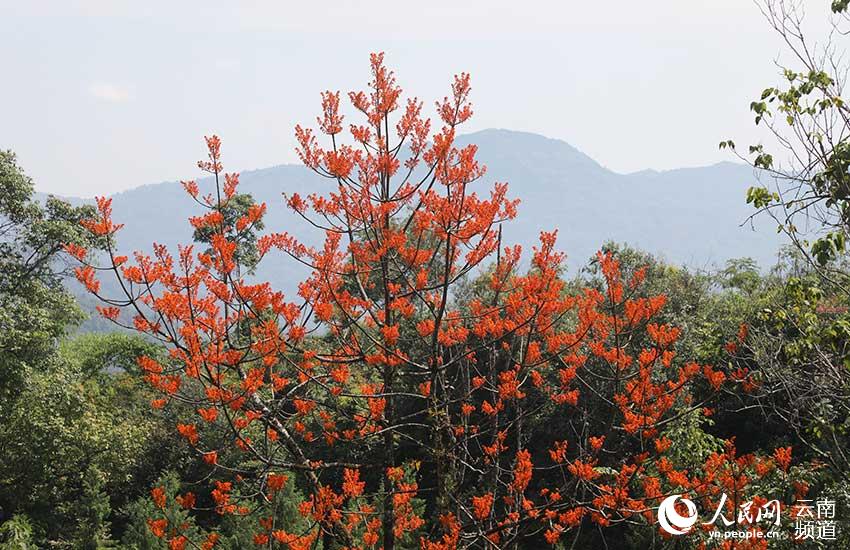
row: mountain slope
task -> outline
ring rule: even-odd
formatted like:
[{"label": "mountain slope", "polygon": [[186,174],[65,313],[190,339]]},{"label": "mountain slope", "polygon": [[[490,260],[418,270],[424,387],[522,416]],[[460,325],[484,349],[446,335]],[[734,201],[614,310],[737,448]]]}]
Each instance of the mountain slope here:
[{"label": "mountain slope", "polygon": [[[751,212],[743,196],[754,178],[750,167],[729,163],[659,172],[648,170],[631,174],[615,174],[565,142],[537,135],[505,130],[487,130],[459,137],[460,144],[477,143],[480,161],[487,165],[487,175],[476,188],[484,192],[492,181],[508,181],[511,196],[521,199],[518,219],[504,226],[505,244],[534,245],[541,230],[559,229],[559,248],[568,253],[570,270],[580,267],[607,240],[626,242],[662,256],[673,262],[699,267],[723,264],[729,258],[750,256],[764,266],[772,265],[780,240],[766,220],[756,224],[757,231],[741,226]],[[150,250],[152,241],[172,246],[190,241],[192,232],[186,218],[199,212],[177,181],[139,187],[113,196],[114,220],[126,224],[119,236],[121,251]],[[309,244],[317,244],[322,236],[286,208],[281,194],[298,192],[303,195],[331,190],[331,183],[298,166],[284,165],[241,173],[241,191],[251,193],[257,201],[268,203],[267,230],[291,232]],[[265,260],[258,275],[274,282],[276,287],[292,292],[306,271],[278,253]],[[200,189],[211,190],[211,181],[199,180]]]},{"label": "mountain slope", "polygon": [[579,266],[607,240],[626,242],[660,255],[673,262],[699,267],[722,264],[729,258],[750,256],[764,266],[772,265],[780,242],[771,224],[764,219],[755,225],[757,232],[741,225],[753,211],[745,201],[745,192],[754,180],[752,169],[744,165],[725,163],[696,168],[686,168],[660,172],[648,170],[632,174],[618,174],[608,170],[566,143],[537,135],[501,130],[486,130],[462,138],[479,145],[479,158],[488,165],[487,181],[510,181],[511,194],[522,199],[518,219],[506,229],[510,241],[525,244],[533,242],[540,231],[558,228],[560,248],[569,254],[571,269]]}]

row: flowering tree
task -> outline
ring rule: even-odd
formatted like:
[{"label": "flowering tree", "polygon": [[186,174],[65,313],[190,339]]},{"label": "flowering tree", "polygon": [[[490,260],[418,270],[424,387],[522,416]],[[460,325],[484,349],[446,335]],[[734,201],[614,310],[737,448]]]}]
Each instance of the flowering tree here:
[{"label": "flowering tree", "polygon": [[[599,253],[605,286],[570,292],[561,277],[564,256],[555,249],[556,233],[543,233],[527,264],[522,264],[520,247],[501,248],[501,224],[516,217],[517,201],[508,198],[506,183],[481,189],[485,168],[477,162],[475,145],[457,146],[456,130],[471,117],[469,75],[455,76],[450,95],[436,104],[439,128],[434,130],[418,99],[404,99],[381,54],[373,54],[368,90],[348,94],[359,120],[344,131],[339,92],[323,92],[318,128],[327,145],[312,130],[297,126],[298,153],[305,165],[328,181],[328,192],[286,198],[289,206],[325,234],[323,246],[311,249],[289,233],[258,234],[267,208],[237,194],[239,175],[223,173],[218,137],[206,138],[210,156],[198,166],[213,176],[214,190],[205,196],[193,180],[182,185],[205,212],[189,221],[207,248],[180,247],[175,257],[158,244],[153,255],[118,256],[109,199],[98,199],[98,217],[84,221],[87,229],[107,242],[108,264],[92,266],[84,249],[70,244],[67,249],[85,264],[76,270],[80,282],[105,301],[99,312],[120,325],[131,311],[130,327],[158,339],[170,352],[166,362],[143,356],[139,363],[147,381],[163,393],[154,408],[179,400],[197,410],[197,421],[178,424],[177,429],[212,471],[211,505],[220,514],[257,514],[256,545],[290,547],[396,548],[516,547],[521,540],[542,536],[550,545],[588,521],[602,527],[638,522],[654,524],[652,506],[670,492],[716,493],[715,473],[701,478],[673,460],[664,430],[688,415],[698,414],[716,389],[730,382],[722,370],[677,360],[674,347],[680,331],[655,320],[666,298],[640,295],[643,271],[624,277],[613,255]],[[266,282],[251,282],[246,273],[275,248],[312,269],[293,302]],[[215,545],[216,535],[198,542],[164,513],[149,520],[151,531],[174,547]],[[298,507],[305,522],[297,527],[280,522],[281,495],[286,484],[297,484],[306,496]],[[115,276],[123,296],[100,296],[100,275]],[[708,465],[715,470],[735,457],[731,446]],[[540,429],[541,417],[560,419],[547,430]],[[182,495],[179,502],[198,507],[195,496]],[[155,489],[154,499],[166,510],[164,493]],[[242,458],[223,460],[235,448]]]}]

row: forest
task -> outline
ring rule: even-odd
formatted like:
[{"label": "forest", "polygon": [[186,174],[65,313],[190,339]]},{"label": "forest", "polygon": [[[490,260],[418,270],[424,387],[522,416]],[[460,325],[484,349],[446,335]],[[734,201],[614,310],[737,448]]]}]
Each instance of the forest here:
[{"label": "forest", "polygon": [[[258,203],[239,187],[239,174],[226,170],[227,144],[212,134],[196,170],[208,179],[181,182],[197,213],[187,220],[195,239],[173,250],[155,244],[152,254],[126,252],[120,247],[123,221],[113,217],[110,197],[77,207],[53,196],[42,202],[12,150],[0,156],[0,548],[160,549],[217,548],[351,549],[844,548],[850,546],[850,454],[850,268],[845,241],[850,225],[850,114],[832,58],[810,52],[794,12],[768,2],[766,18],[797,58],[750,106],[756,123],[781,149],[756,144],[740,151],[730,139],[719,146],[754,168],[753,186],[742,198],[757,219],[772,219],[786,243],[774,266],[739,257],[711,270],[680,266],[621,242],[600,243],[596,256],[571,259],[571,272],[557,239],[570,225],[542,232],[533,248],[504,244],[513,227],[523,223],[522,197],[511,183],[485,184],[475,145],[455,143],[473,114],[470,74],[458,73],[437,103],[404,91],[383,53],[372,53],[363,92],[322,91],[319,115],[294,129],[302,164],[325,181],[309,195],[288,194],[275,204]],[[293,295],[280,292],[281,282],[256,277],[258,266],[272,254],[310,270]],[[275,209],[289,209],[324,236],[321,246],[304,245],[295,226],[284,232],[265,231],[264,218]],[[105,321],[97,331],[81,332],[78,326],[92,313]],[[79,283],[97,306],[93,313],[70,289]],[[849,2],[835,1],[831,9],[843,18]]]}]

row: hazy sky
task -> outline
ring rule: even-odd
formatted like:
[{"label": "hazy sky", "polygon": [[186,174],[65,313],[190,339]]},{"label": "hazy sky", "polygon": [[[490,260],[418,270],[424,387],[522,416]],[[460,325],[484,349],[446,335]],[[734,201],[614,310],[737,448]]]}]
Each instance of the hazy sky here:
[{"label": "hazy sky", "polygon": [[[69,0],[28,2],[1,0],[0,43],[3,82],[0,86],[0,147],[14,149],[39,190],[68,195],[108,194],[147,183],[196,176],[195,162],[203,153],[202,136],[214,132],[222,137],[226,168],[240,170],[296,161],[292,128],[297,123],[314,124],[321,89],[360,90],[368,79],[368,52],[384,50],[403,88],[425,100],[428,107],[446,93],[453,73],[472,72],[475,116],[466,131],[495,127],[536,132],[568,141],[609,168],[621,172],[698,165],[731,159],[716,144],[729,136],[742,144],[757,138],[747,104],[766,86],[779,81],[773,61],[783,50],[751,0],[468,1],[380,2],[143,1],[139,2]],[[828,0],[810,0],[810,20],[823,20]]]}]

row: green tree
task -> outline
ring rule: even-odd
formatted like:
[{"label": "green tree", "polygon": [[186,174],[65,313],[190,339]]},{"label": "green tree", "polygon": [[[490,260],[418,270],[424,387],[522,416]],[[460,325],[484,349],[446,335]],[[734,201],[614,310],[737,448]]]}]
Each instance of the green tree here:
[{"label": "green tree", "polygon": [[116,547],[111,537],[109,519],[111,508],[108,495],[104,492],[105,484],[104,476],[96,467],[92,466],[88,469],[83,480],[83,488],[82,497],[79,501],[78,506],[80,511],[74,545],[81,550],[103,550]]},{"label": "green tree", "polygon": [[70,535],[66,525],[74,523],[81,506],[78,501],[86,498],[88,471],[93,468],[102,473],[108,488],[120,498],[140,469],[146,468],[148,448],[158,433],[157,420],[144,410],[149,401],[146,390],[127,391],[121,385],[124,377],[120,373],[88,372],[81,367],[91,360],[89,356],[77,362],[66,360],[68,351],[56,352],[49,370],[30,374],[17,399],[8,404],[0,425],[0,508],[11,512],[25,512],[46,531],[45,536],[51,540],[67,540]]},{"label": "green tree", "polygon": [[[741,157],[749,161],[766,181],[749,189],[746,200],[756,208],[756,214],[772,217],[794,246],[772,278],[751,294],[754,299],[742,321],[750,328],[745,344],[736,348],[730,359],[735,367],[752,371],[756,381],[752,398],[740,397],[742,406],[763,411],[763,420],[780,420],[788,434],[788,442],[828,466],[829,476],[847,483],[850,459],[845,451],[850,433],[850,316],[850,269],[847,240],[850,235],[850,108],[844,99],[848,64],[844,56],[849,19],[847,0],[831,1],[833,30],[812,40],[802,3],[777,0],[759,1],[762,13],[785,45],[779,82],[767,88],[750,105],[755,124],[764,129],[769,143],[775,143],[778,152],[762,144],[751,145]],[[724,141],[719,146],[735,148],[733,141]],[[740,269],[730,280],[741,279]]]},{"label": "green tree", "polygon": [[[767,20],[785,44],[785,56],[780,63],[781,79],[777,83],[764,89],[760,96],[749,104],[756,125],[766,129],[768,143],[775,143],[779,152],[761,144],[750,145],[746,153],[738,154],[756,168],[764,181],[748,190],[747,202],[753,205],[757,214],[769,215],[821,275],[848,292],[848,270],[837,269],[832,261],[846,250],[850,228],[850,109],[844,100],[847,65],[843,56],[848,24],[847,2],[838,0],[831,3],[836,31],[812,41],[805,23],[802,3],[779,0],[759,0],[759,5]],[[735,149],[734,141],[722,141],[719,147]]]},{"label": "green tree", "polygon": [[62,250],[65,243],[81,243],[90,246],[95,244],[79,225],[80,220],[91,216],[92,209],[88,207],[75,207],[50,196],[44,205],[35,199],[33,184],[17,164],[15,155],[9,151],[0,151],[0,400],[11,397],[25,387],[25,381],[31,372],[44,369],[51,362],[55,343],[74,324],[81,320],[81,314],[73,299],[61,286],[64,271]]},{"label": "green tree", "polygon": [[197,525],[194,517],[175,498],[181,496],[181,481],[174,471],[163,474],[154,484],[154,488],[162,491],[162,506],[154,501],[148,493],[126,506],[124,513],[129,519],[127,526],[122,539],[122,545],[126,548],[136,550],[167,550],[170,537],[166,536],[159,537],[154,534],[151,522],[166,520],[162,527],[165,534],[170,532],[169,526],[185,525],[184,533],[194,540],[200,537],[201,530]]},{"label": "green tree", "polygon": [[[240,230],[236,243],[236,249],[234,256],[239,266],[246,268],[248,272],[252,272],[260,258],[257,249],[257,233],[264,229],[263,221],[259,219],[252,223],[251,227]],[[239,219],[249,214],[252,209],[263,208],[256,203],[251,195],[246,193],[237,193],[225,204],[216,207],[222,216],[222,225],[229,227],[236,227]],[[195,229],[193,238],[196,242],[210,244],[215,232],[214,228],[203,226]]]},{"label": "green tree", "polygon": [[33,543],[33,528],[27,516],[18,514],[0,525],[0,549],[5,550],[34,550],[38,547]]}]

